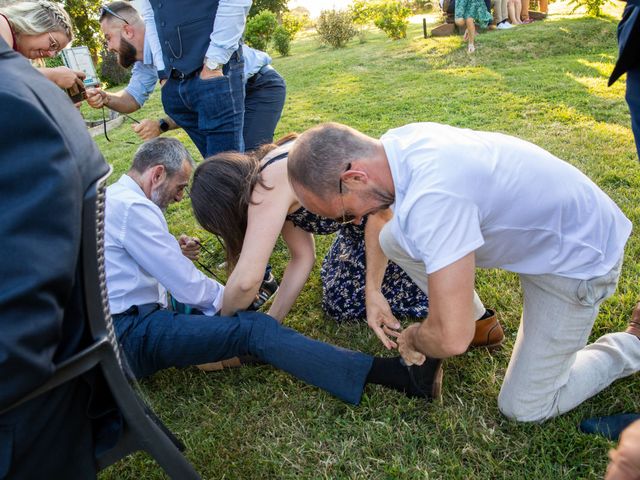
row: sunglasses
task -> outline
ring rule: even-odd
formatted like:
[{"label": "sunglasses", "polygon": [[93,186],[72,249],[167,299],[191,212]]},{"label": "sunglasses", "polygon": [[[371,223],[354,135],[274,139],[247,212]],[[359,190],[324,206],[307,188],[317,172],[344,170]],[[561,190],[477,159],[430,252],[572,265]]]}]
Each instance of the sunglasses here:
[{"label": "sunglasses", "polygon": [[122,16],[113,11],[112,9],[107,6],[103,5],[101,8],[101,17],[102,17],[106,14],[108,14],[121,20],[126,24],[129,25],[129,22]]}]

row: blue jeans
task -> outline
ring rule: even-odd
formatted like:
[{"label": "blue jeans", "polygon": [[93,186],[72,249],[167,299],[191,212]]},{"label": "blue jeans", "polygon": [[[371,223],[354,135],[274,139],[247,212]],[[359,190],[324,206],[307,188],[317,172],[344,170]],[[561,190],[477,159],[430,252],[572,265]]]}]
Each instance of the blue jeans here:
[{"label": "blue jeans", "polygon": [[639,159],[640,161],[640,67],[638,67],[627,71],[626,100],[630,109],[632,129],[634,135],[636,147]]},{"label": "blue jeans", "polygon": [[169,78],[161,89],[162,102],[165,112],[181,127],[186,131],[204,158],[220,152],[231,150],[244,151],[243,133],[245,90],[243,82],[243,73],[244,63],[239,49],[222,69],[224,75],[206,80],[201,80],[199,71],[186,78]]},{"label": "blue jeans", "polygon": [[247,80],[245,90],[245,103],[244,126],[243,132],[246,151],[257,149],[262,144],[272,142],[275,129],[282,113],[286,96],[286,85],[284,80],[272,66],[266,65],[257,73]]},{"label": "blue jeans", "polygon": [[341,348],[308,338],[292,329],[284,327],[271,317],[259,312],[241,312],[232,317],[180,314],[161,308],[156,304],[133,307],[124,313],[113,315],[115,331],[121,346],[136,377],[148,376],[159,370],[171,367],[182,367],[212,362],[240,355],[252,355],[308,383],[321,388],[349,403],[358,404],[373,360],[371,356]]}]

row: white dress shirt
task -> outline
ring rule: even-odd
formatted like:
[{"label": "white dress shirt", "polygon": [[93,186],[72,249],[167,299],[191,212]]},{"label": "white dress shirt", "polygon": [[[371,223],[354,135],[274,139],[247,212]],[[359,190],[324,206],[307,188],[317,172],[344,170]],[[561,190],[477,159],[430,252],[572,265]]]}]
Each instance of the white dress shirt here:
[{"label": "white dress shirt", "polygon": [[176,239],[169,231],[164,215],[158,206],[148,199],[140,187],[132,178],[125,174],[114,184],[107,188],[105,219],[105,260],[110,309],[112,314],[122,313],[132,306],[153,303],[167,305],[166,293],[168,289],[177,301],[193,306],[210,315],[214,314],[222,304],[223,286],[202,273],[183,255]]}]

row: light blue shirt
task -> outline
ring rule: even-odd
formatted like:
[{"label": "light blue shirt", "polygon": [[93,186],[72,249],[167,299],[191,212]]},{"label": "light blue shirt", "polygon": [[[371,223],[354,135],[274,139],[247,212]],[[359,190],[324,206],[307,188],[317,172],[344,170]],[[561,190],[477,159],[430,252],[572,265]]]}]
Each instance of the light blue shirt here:
[{"label": "light blue shirt", "polygon": [[158,80],[157,70],[153,63],[153,57],[145,34],[143,61],[136,61],[133,66],[129,83],[124,90],[133,97],[140,107],[142,107],[153,91]]},{"label": "light blue shirt", "polygon": [[[141,108],[153,91],[158,80],[158,71],[154,63],[154,56],[151,48],[148,42],[148,37],[145,33],[143,61],[138,61],[134,63],[130,80],[125,91],[131,95]],[[271,63],[271,57],[266,53],[247,46],[243,44],[242,48],[244,60],[244,81],[258,72],[262,67]]]}]

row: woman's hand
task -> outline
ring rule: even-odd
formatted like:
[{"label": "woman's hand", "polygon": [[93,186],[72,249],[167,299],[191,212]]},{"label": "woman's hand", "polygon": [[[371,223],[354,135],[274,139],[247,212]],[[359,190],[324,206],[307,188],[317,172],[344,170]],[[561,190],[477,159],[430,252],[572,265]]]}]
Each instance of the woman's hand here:
[{"label": "woman's hand", "polygon": [[70,88],[75,84],[81,87],[84,87],[83,80],[86,76],[84,72],[80,71],[76,71],[64,66],[60,66],[58,67],[41,69],[41,72],[58,86],[66,89]]}]

